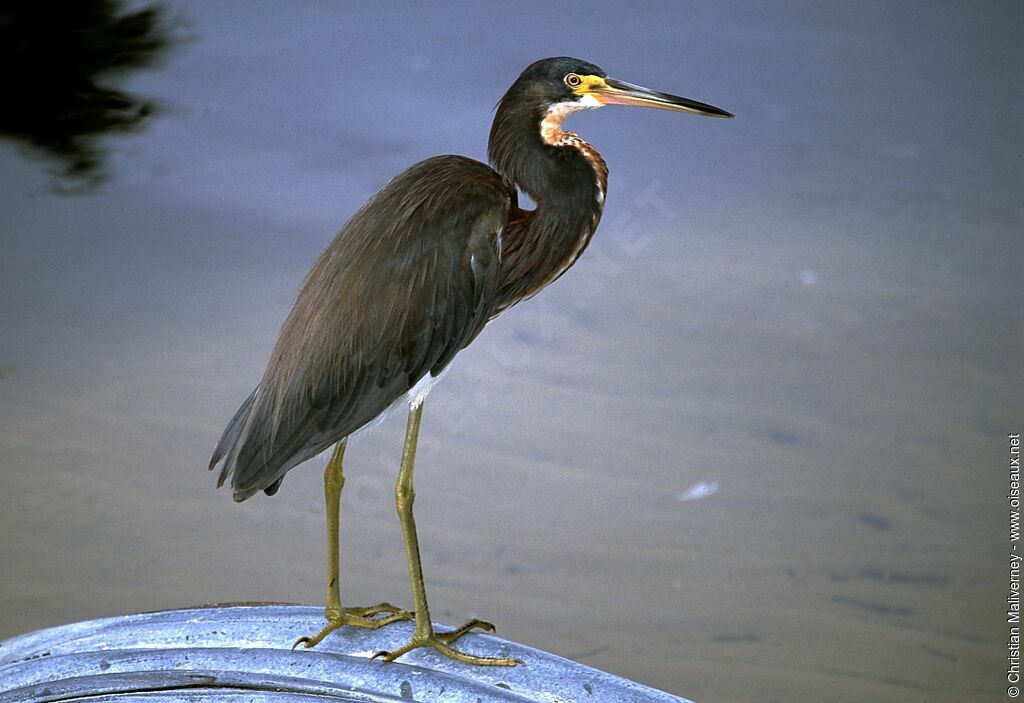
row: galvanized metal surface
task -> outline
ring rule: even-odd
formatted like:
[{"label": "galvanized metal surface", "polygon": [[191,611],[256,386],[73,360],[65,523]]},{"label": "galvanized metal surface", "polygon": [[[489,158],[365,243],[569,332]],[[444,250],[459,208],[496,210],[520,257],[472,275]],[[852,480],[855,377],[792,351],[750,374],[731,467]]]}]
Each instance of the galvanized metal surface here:
[{"label": "galvanized metal surface", "polygon": [[332,701],[474,703],[600,703],[690,703],[686,700],[530,647],[482,634],[468,634],[459,640],[460,649],[487,656],[514,657],[525,663],[515,667],[477,667],[455,662],[429,649],[414,650],[392,664],[368,659],[374,652],[402,645],[411,636],[412,623],[397,623],[374,632],[348,627],[333,633],[314,650],[290,650],[296,637],[317,631],[323,624],[322,609],[308,606],[278,605],[236,605],[167,611],[88,621],[42,630],[0,642],[0,703],[50,703],[60,701],[123,702],[272,701],[299,703]]}]

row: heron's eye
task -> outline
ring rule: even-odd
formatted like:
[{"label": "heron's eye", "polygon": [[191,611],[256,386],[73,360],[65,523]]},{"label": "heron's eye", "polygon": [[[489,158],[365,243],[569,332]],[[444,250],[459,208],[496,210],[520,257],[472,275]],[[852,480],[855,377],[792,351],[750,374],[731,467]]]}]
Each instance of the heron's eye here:
[{"label": "heron's eye", "polygon": [[583,82],[580,76],[574,73],[570,73],[565,76],[564,81],[569,87],[574,88],[579,86]]}]

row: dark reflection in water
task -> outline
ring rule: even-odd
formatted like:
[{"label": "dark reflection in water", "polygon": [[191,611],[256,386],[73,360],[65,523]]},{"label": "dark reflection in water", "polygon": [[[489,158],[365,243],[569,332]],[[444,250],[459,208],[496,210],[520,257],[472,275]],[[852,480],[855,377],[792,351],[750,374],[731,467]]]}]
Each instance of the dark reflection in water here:
[{"label": "dark reflection in water", "polygon": [[67,181],[64,185],[93,186],[105,177],[103,147],[96,141],[104,134],[141,129],[157,110],[155,101],[117,88],[110,83],[139,69],[151,66],[166,54],[172,43],[166,27],[165,10],[157,5],[128,12],[117,0],[81,0],[61,4],[58,11],[50,4],[23,0],[5,3],[0,10],[0,63],[7,67],[0,103],[0,135],[30,146],[34,152],[55,161],[54,173]]}]

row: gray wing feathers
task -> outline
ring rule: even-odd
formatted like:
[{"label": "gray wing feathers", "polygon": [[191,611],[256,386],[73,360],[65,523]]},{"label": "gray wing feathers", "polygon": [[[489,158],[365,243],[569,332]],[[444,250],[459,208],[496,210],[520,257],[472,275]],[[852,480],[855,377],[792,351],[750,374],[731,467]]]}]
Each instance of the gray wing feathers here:
[{"label": "gray wing feathers", "polygon": [[[244,402],[232,418],[223,433],[215,448],[208,468],[212,470],[221,459],[228,453],[239,437],[249,417],[255,399],[259,389],[257,387]],[[218,488],[222,485],[227,476],[222,472],[218,480]]]},{"label": "gray wing feathers", "polygon": [[461,157],[435,157],[414,166],[389,183],[354,216],[318,260],[304,282],[281,332],[261,384],[235,415],[216,448],[210,468],[224,458],[221,481],[231,476],[236,501],[276,485],[287,470],[319,453],[374,419],[427,373],[437,374],[474,338],[488,321],[497,293],[500,268],[498,236],[506,220],[511,200],[507,183],[486,165]]}]

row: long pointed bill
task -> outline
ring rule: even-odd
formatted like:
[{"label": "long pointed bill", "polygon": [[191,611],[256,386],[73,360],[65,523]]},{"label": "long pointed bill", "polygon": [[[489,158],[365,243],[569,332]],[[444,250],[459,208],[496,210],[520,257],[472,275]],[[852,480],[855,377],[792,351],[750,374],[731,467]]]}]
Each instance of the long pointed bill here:
[{"label": "long pointed bill", "polygon": [[610,78],[605,78],[600,81],[589,81],[585,91],[603,104],[618,104],[686,112],[699,115],[723,118],[734,117],[731,113],[708,104],[677,96],[651,90],[647,88]]}]

